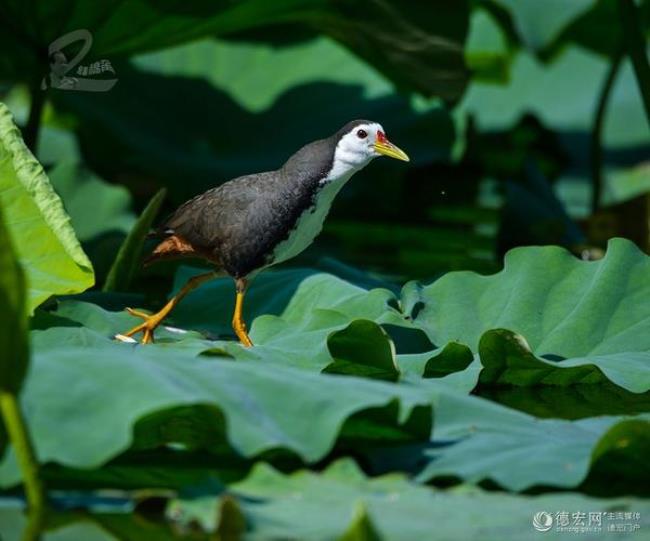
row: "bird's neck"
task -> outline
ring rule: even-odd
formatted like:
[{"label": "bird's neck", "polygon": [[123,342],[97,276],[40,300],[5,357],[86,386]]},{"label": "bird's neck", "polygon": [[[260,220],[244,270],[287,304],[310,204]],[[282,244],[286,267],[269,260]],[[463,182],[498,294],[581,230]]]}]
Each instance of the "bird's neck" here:
[{"label": "bird's neck", "polygon": [[372,158],[364,154],[360,154],[356,149],[346,147],[341,141],[336,147],[333,158],[332,166],[329,172],[320,182],[324,184],[341,179],[347,180],[354,174],[363,168],[370,162]]}]

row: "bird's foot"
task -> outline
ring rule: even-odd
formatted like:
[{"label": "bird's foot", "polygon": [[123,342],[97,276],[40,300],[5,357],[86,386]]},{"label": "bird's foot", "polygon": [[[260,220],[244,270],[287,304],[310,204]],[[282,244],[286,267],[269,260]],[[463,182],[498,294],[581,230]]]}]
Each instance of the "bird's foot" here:
[{"label": "bird's foot", "polygon": [[130,308],[126,308],[126,311],[131,315],[142,318],[144,322],[136,326],[124,333],[115,335],[115,339],[125,342],[135,342],[132,336],[142,331],[143,335],[141,341],[142,344],[154,343],[154,332],[167,314],[162,310],[155,314],[149,314]]},{"label": "bird's foot", "polygon": [[245,333],[243,335],[239,335],[240,342],[246,347],[253,347],[253,344],[247,333],[243,332]]}]

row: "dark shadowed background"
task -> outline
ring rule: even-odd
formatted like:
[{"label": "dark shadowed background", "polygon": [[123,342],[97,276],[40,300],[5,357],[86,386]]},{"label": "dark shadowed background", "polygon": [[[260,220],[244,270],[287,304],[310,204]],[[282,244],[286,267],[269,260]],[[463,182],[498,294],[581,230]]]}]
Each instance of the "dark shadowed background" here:
[{"label": "dark shadowed background", "polygon": [[[32,10],[3,1],[0,73],[0,96],[25,126],[33,112],[27,136],[41,161],[46,165],[102,282],[115,251],[135,218],[159,187],[168,188],[163,214],[190,197],[240,174],[276,168],[302,144],[327,135],[352,118],[371,118],[383,123],[390,137],[413,157],[409,167],[379,159],[355,178],[339,197],[320,240],[294,264],[316,265],[325,256],[397,279],[430,278],[452,269],[495,270],[504,251],[517,245],[558,244],[586,257],[598,257],[610,236],[627,236],[647,251],[650,136],[639,85],[628,57],[623,57],[625,33],[614,0],[565,2],[455,1],[393,2],[209,2],[189,3],[141,1],[115,7],[111,2],[66,3],[71,17],[61,18],[58,4],[37,4]],[[107,59],[115,70],[93,77],[119,79],[106,93],[40,88],[48,70],[48,43],[78,27],[90,31],[93,44],[79,66]],[[642,1],[637,12],[646,24],[650,5]],[[79,41],[64,48],[69,61],[81,46]],[[42,122],[37,123],[33,109],[43,106]],[[84,194],[93,191],[92,209]]]}]

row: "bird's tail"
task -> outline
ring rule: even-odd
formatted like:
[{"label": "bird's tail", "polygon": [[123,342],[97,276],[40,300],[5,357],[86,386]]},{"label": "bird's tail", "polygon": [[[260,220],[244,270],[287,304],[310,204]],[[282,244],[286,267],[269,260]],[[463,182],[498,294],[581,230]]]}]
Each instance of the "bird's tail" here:
[{"label": "bird's tail", "polygon": [[163,240],[157,244],[149,256],[143,260],[143,266],[146,267],[161,260],[169,260],[192,257],[195,257],[199,255],[195,249],[191,244],[175,234],[163,237],[159,232],[152,232],[146,238],[163,238]]}]

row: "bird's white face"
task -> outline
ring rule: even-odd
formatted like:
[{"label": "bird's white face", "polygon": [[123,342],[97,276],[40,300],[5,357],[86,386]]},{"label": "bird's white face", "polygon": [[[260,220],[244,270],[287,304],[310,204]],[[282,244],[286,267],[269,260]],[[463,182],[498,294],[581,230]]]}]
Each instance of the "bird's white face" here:
[{"label": "bird's white face", "polygon": [[384,155],[405,161],[409,161],[408,155],[389,141],[386,136],[383,127],[378,123],[370,122],[355,126],[352,130],[342,136],[337,145],[334,157],[334,164],[329,176],[331,178],[338,178],[353,173],[366,165],[374,158]]}]

